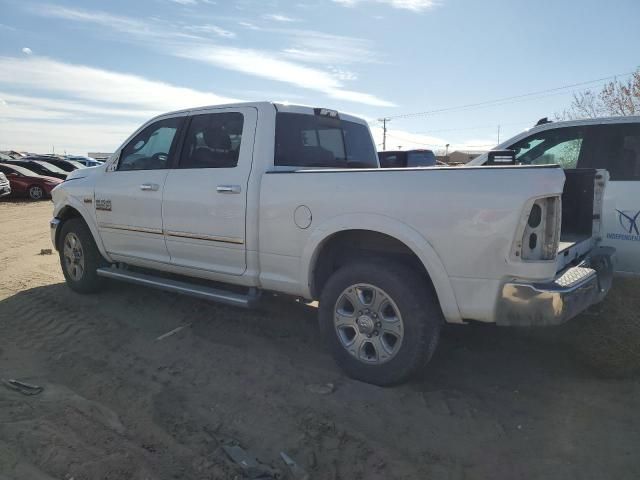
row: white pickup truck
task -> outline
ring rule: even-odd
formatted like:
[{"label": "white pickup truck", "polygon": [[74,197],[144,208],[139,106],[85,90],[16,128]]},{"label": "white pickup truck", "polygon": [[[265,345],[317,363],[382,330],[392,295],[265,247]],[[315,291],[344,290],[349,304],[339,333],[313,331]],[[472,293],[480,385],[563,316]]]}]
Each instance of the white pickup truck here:
[{"label": "white pickup truck", "polygon": [[[319,302],[320,327],[338,364],[351,376],[380,386],[400,382],[425,365],[436,348],[442,323],[489,322],[515,327],[560,324],[604,298],[611,283],[611,249],[598,248],[599,218],[607,172],[593,171],[567,178],[558,166],[380,169],[371,134],[364,120],[330,110],[263,102],[210,107],[174,112],[150,120],[130,137],[104,166],[74,171],[53,193],[54,213],[50,230],[68,286],[79,292],[96,292],[104,279],[116,279],[247,307],[256,304],[262,292],[276,292]],[[581,205],[580,220],[560,229],[563,187],[573,203]]]}]

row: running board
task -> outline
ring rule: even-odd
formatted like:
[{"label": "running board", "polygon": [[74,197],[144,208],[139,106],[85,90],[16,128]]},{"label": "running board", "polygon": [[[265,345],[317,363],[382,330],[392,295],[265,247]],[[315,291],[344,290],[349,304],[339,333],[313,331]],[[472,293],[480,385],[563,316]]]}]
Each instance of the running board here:
[{"label": "running board", "polygon": [[239,307],[250,308],[254,307],[259,298],[259,293],[255,288],[250,289],[248,294],[244,295],[242,294],[190,283],[122,269],[115,267],[104,267],[97,269],[97,275],[103,277],[122,281],[139,285],[151,287],[165,291],[182,294],[198,298],[217,302]]}]

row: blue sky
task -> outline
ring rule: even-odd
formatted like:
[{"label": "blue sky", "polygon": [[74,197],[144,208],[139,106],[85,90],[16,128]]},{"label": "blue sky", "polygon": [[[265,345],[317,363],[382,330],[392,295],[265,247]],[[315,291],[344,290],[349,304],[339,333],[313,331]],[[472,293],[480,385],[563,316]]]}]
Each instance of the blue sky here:
[{"label": "blue sky", "polygon": [[[630,72],[639,66],[640,4],[637,0],[528,1],[520,0],[295,0],[291,1],[221,0],[52,1],[0,0],[0,148],[81,153],[113,150],[141,123],[155,114],[179,108],[236,101],[273,100],[327,107],[358,114],[370,120],[377,141],[381,141],[376,119],[416,112],[438,110],[559,87]],[[567,107],[573,92],[603,84],[594,83],[482,107],[450,110],[423,116],[392,119],[387,146],[445,148],[486,149],[496,143],[499,124],[502,140]]]}]

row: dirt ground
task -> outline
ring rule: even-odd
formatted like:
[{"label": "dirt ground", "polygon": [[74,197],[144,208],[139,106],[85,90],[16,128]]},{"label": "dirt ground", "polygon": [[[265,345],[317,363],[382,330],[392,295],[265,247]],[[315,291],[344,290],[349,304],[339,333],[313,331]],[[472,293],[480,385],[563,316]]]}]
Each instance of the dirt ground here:
[{"label": "dirt ground", "polygon": [[[44,386],[42,394],[27,397],[0,385],[0,479],[245,479],[245,473],[224,454],[223,445],[239,444],[283,478],[292,478],[278,454],[283,450],[317,479],[640,479],[640,382],[637,378],[607,379],[597,375],[565,343],[557,341],[560,331],[552,329],[539,334],[489,327],[446,328],[439,351],[422,376],[407,385],[384,389],[350,380],[340,372],[319,340],[314,308],[288,299],[271,299],[263,310],[250,312],[122,284],[113,284],[100,294],[82,297],[65,287],[56,255],[40,255],[40,249],[51,248],[48,229],[52,203],[0,202],[0,375]],[[334,383],[334,392],[320,395],[309,385]],[[183,331],[160,340],[155,338],[184,324]],[[638,284],[614,287],[628,289],[638,301]],[[604,313],[596,321],[608,321]]]}]

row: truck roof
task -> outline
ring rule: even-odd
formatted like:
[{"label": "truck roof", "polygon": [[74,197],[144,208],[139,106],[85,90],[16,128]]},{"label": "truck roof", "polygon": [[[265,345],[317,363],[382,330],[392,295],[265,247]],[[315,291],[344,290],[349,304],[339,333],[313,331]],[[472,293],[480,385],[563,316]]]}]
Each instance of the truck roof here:
[{"label": "truck roof", "polygon": [[[191,113],[218,108],[228,108],[253,107],[259,110],[270,109],[275,108],[277,112],[300,113],[313,115],[316,107],[312,106],[273,102],[269,101],[258,101],[254,102],[242,102],[194,107],[168,112],[159,115],[152,120],[156,118],[190,112]],[[353,122],[368,125],[364,119],[342,112],[338,112],[341,118]]]}]

